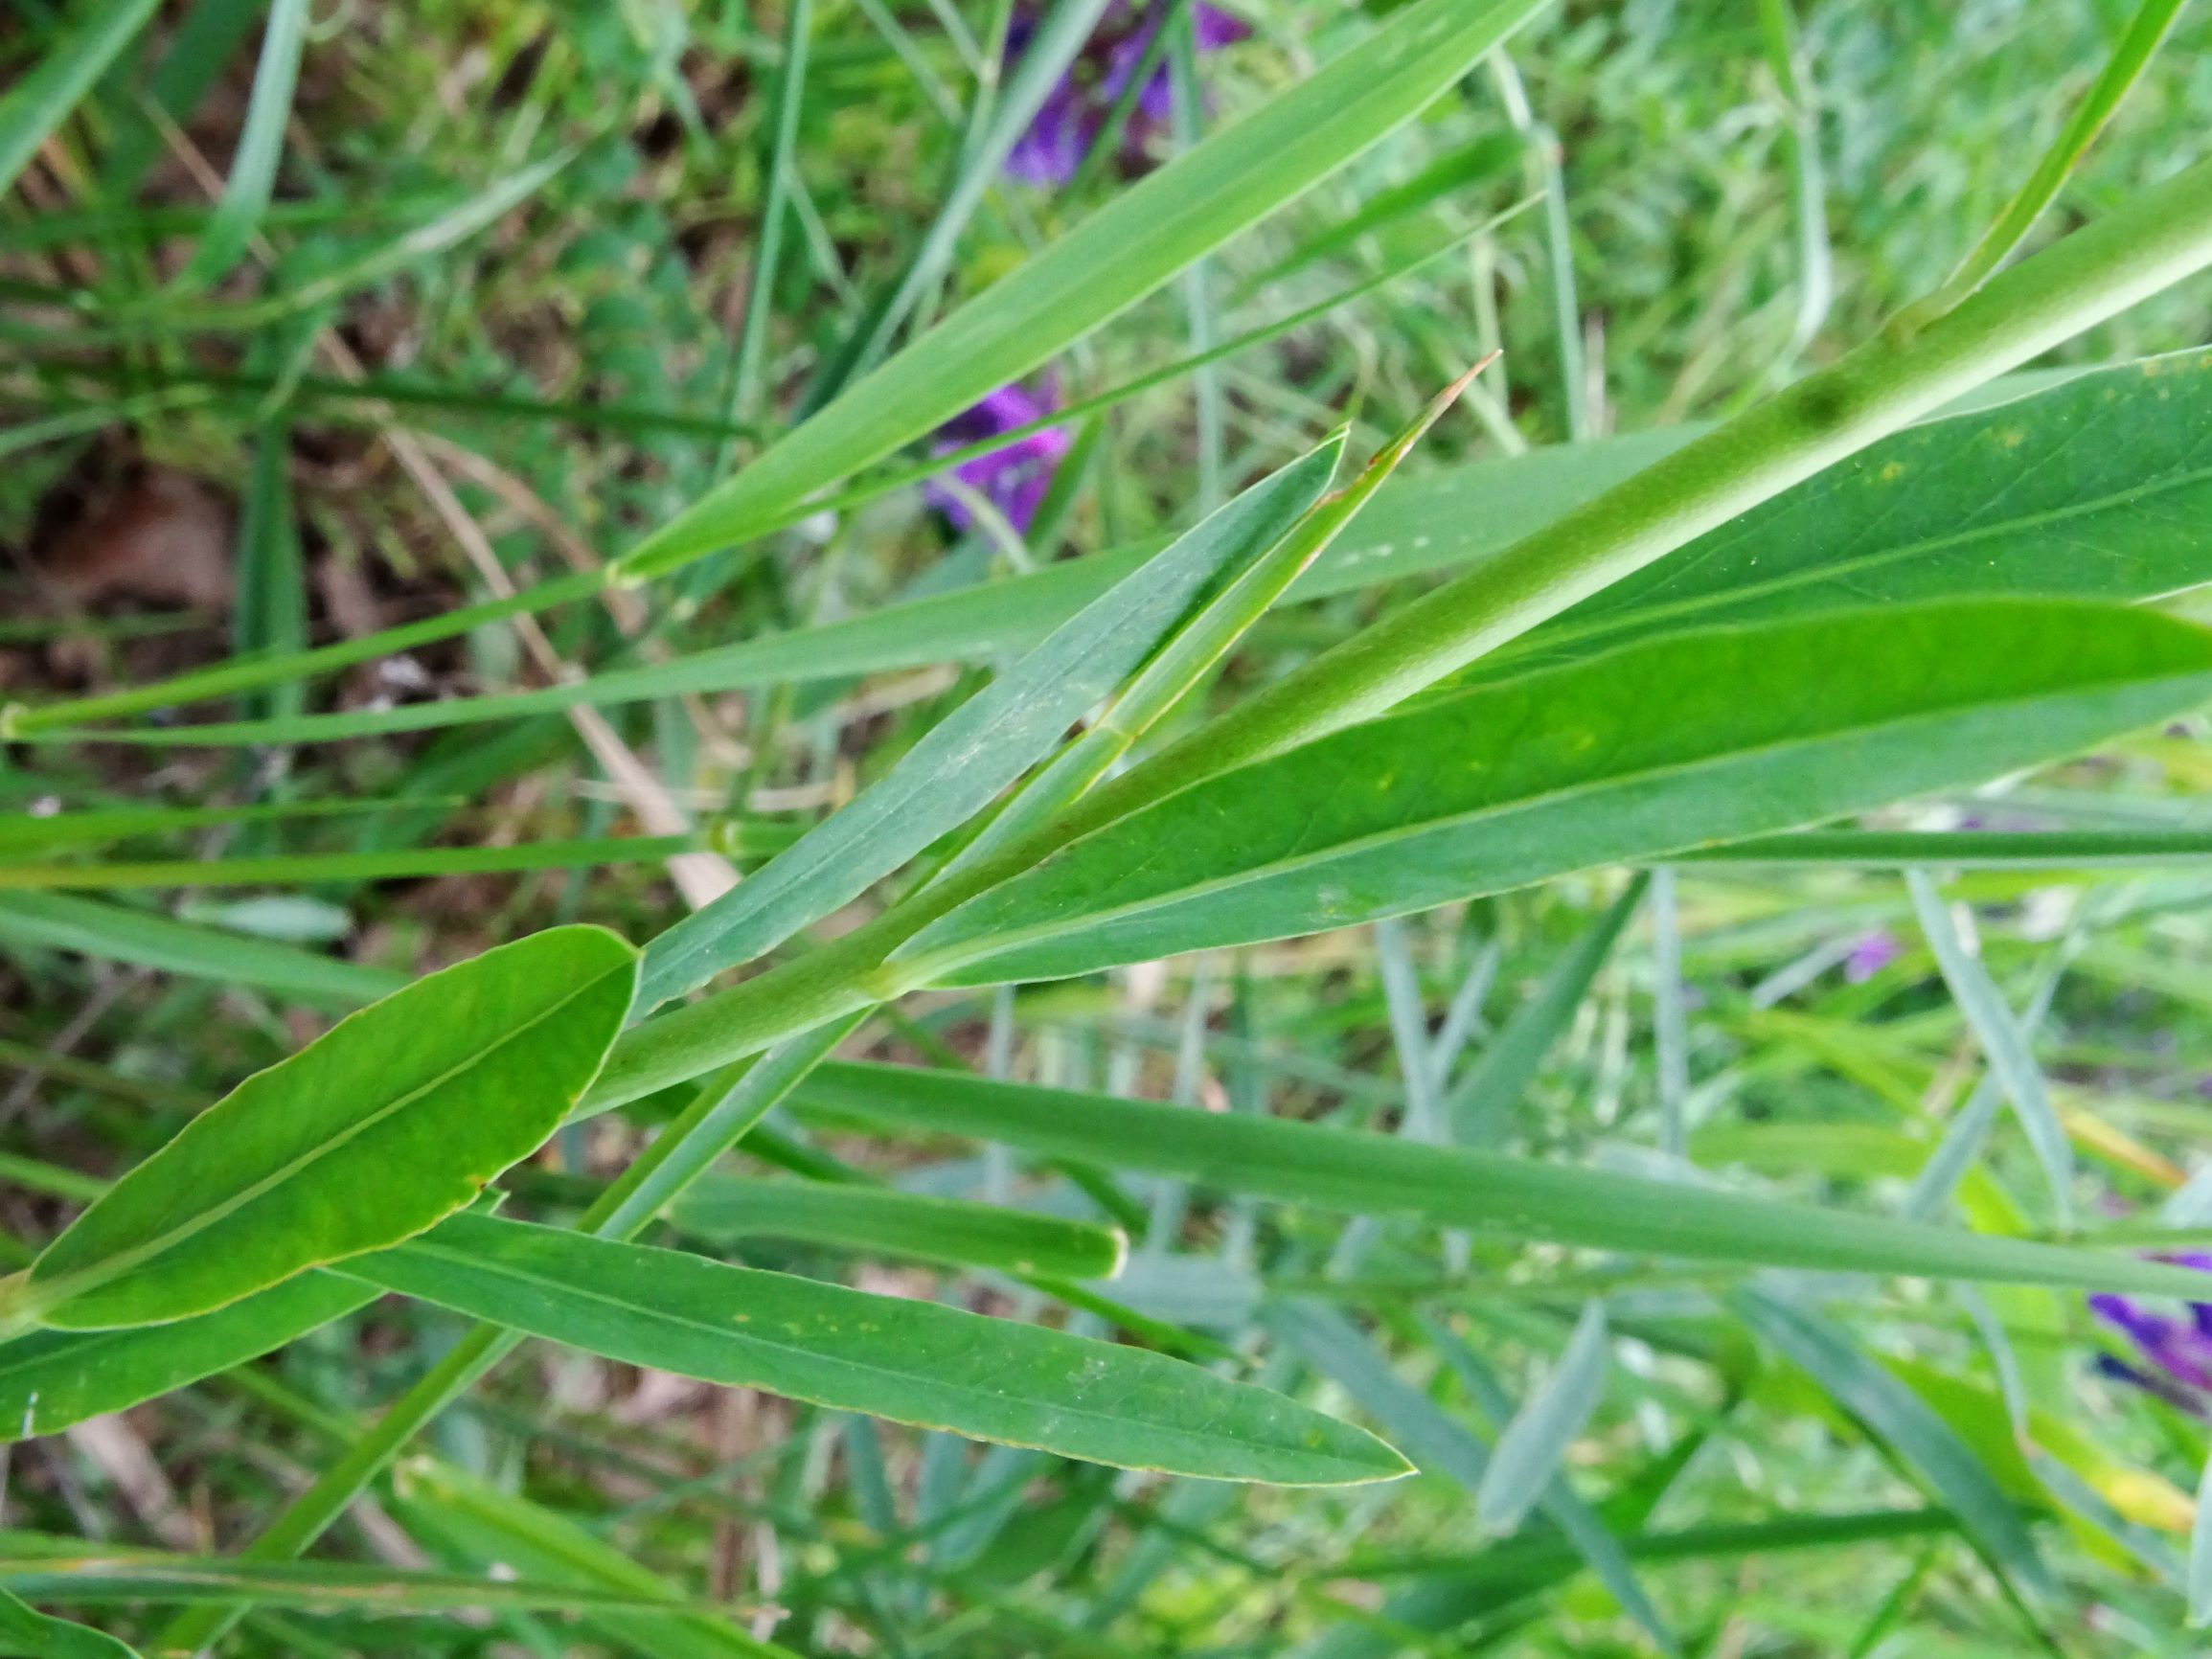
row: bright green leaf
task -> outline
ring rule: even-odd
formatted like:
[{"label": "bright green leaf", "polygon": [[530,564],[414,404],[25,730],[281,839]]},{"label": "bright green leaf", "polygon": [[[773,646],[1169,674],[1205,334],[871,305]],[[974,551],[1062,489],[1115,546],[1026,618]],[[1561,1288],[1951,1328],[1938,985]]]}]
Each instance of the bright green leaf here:
[{"label": "bright green leaf", "polygon": [[472,1200],[488,1182],[543,1142],[595,1076],[631,1004],[638,956],[627,943],[600,927],[551,928],[428,976],[346,1020],[297,1055],[251,1078],[117,1182],[13,1283],[16,1310],[44,1325],[80,1329],[162,1323],[218,1308],[309,1267],[382,1247],[425,1229]]}]

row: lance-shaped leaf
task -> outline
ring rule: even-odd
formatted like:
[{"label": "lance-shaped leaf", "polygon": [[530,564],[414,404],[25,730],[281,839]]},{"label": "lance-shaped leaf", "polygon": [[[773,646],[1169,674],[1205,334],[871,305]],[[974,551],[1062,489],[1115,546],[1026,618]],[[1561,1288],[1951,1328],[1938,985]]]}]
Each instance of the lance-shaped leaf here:
[{"label": "lance-shaped leaf", "polygon": [[1499,666],[1587,653],[1649,632],[1859,606],[1980,595],[2138,600],[2197,586],[2212,577],[2204,541],[2193,529],[2212,493],[2200,442],[2212,401],[2212,352],[2200,350],[2097,370],[2020,398],[1912,426],[1864,449],[1578,604],[1500,653]]},{"label": "lance-shaped leaf", "polygon": [[52,1434],[87,1419],[132,1406],[281,1348],[303,1334],[347,1315],[375,1298],[374,1289],[311,1270],[212,1312],[156,1327],[94,1330],[38,1330],[0,1347],[0,1443]]},{"label": "lance-shaped leaf", "polygon": [[1246,565],[1282,539],[1326,489],[1342,444],[1338,437],[1266,478],[1217,511],[1061,626],[1020,662],[929,732],[871,788],[735,889],[659,936],[648,949],[639,1003],[649,1009],[767,950],[863,891],[970,818],[1061,740],[1068,728],[1134,671],[1210,584]]},{"label": "lance-shaped leaf", "polygon": [[2212,696],[2212,633],[2152,612],[2062,602],[1973,601],[1850,612],[1665,636],[1589,660],[1445,696],[1209,780],[1111,825],[955,911],[914,941],[919,972],[956,984],[1054,978],[1174,953],[1314,932],[1517,886],[1591,865],[1639,860],[1812,822],[2070,754]]},{"label": "lance-shaped leaf", "polygon": [[1225,1380],[1182,1360],[930,1304],[876,1296],[801,1279],[478,1216],[459,1216],[424,1239],[347,1263],[341,1270],[382,1287],[612,1358],[887,1419],[1121,1466],[1288,1485],[1334,1485],[1394,1478],[1407,1466],[1375,1438],[1266,1390]]},{"label": "lance-shaped leaf", "polygon": [[1586,1305],[1552,1374],[1528,1398],[1503,1430],[1475,1493],[1477,1524],[1497,1536],[1512,1533],[1550,1487],[1571,1443],[1583,1431],[1601,1399],[1608,1356],[1608,1330],[1603,1303],[1594,1299]]},{"label": "lance-shaped leaf", "polygon": [[1078,1279],[1110,1279],[1120,1271],[1127,1254],[1127,1238],[1117,1229],[992,1205],[855,1185],[754,1179],[710,1174],[696,1181],[675,1199],[669,1217],[684,1233],[718,1244],[754,1237],[806,1241],[852,1253],[882,1253],[956,1266],[980,1266],[1012,1273],[1047,1274]]},{"label": "lance-shaped leaf", "polygon": [[343,1021],[297,1055],[251,1078],[122,1178],[13,1282],[2,1306],[19,1321],[80,1329],[165,1323],[219,1308],[309,1267],[386,1246],[424,1230],[472,1200],[488,1182],[543,1142],[594,1078],[633,999],[637,952],[604,928],[572,925],[547,930],[428,976]]},{"label": "lance-shaped leaf", "polygon": [[2204,1288],[2200,1272],[2110,1250],[2059,1246],[1542,1162],[1250,1115],[1202,1112],[1102,1095],[991,1080],[913,1067],[833,1062],[810,1076],[796,1094],[801,1106],[819,1119],[994,1141],[1038,1156],[1162,1175],[1209,1188],[1354,1214],[1413,1217],[1492,1238],[1766,1265],[2127,1289],[2186,1297]]},{"label": "lance-shaped leaf", "polygon": [[248,1560],[175,1554],[12,1533],[7,1535],[11,1559],[0,1560],[0,1591],[61,1602],[75,1607],[148,1602],[179,1604],[249,1602],[257,1605],[393,1617],[443,1617],[465,1608],[587,1613],[601,1608],[654,1616],[689,1612],[678,1592],[664,1587],[658,1594],[614,1590],[583,1584],[521,1580],[480,1574],[444,1574],[351,1563]]}]

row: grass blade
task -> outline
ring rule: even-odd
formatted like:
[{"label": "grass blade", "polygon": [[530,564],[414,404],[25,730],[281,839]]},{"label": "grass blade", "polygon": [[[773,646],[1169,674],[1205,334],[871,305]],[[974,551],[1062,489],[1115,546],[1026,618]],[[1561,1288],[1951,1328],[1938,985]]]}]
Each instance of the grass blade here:
[{"label": "grass blade", "polygon": [[611,1543],[556,1511],[521,1500],[442,1463],[418,1457],[394,1471],[395,1507],[412,1533],[486,1570],[503,1565],[535,1580],[570,1591],[592,1630],[650,1659],[797,1659],[786,1648],[751,1637],[732,1624],[703,1612],[598,1609],[592,1603],[607,1596],[676,1602],[676,1589]]},{"label": "grass blade", "polygon": [[245,252],[269,203],[282,152],[306,32],[308,0],[272,0],[263,34],[262,47],[233,164],[222,196],[208,220],[189,263],[174,284],[175,290],[195,291],[218,282]]},{"label": "grass blade", "polygon": [[2011,1103],[2044,1171],[2060,1228],[2072,1227],[2071,1190],[2074,1172],[2071,1148],[2022,1029],[1977,956],[1973,954],[1930,876],[1921,869],[1905,872],[1905,883],[1921,928],[1934,954],[1944,979]]},{"label": "grass blade", "polygon": [[1417,1145],[1399,1138],[1240,1114],[1204,1113],[1095,1094],[995,1081],[910,1067],[832,1062],[817,1071],[798,1091],[803,1105],[834,1121],[996,1141],[1033,1155],[1169,1176],[1223,1193],[1244,1193],[1342,1213],[1410,1217],[1489,1238],[1762,1265],[2032,1283],[2186,1296],[2204,1287],[2201,1274],[2118,1252],[2035,1243],[1471,1150]]},{"label": "grass blade", "polygon": [[171,973],[267,989],[308,1007],[353,1008],[404,987],[403,975],[98,900],[58,894],[11,892],[0,894],[0,945],[64,950]]},{"label": "grass blade", "polygon": [[9,191],[32,157],[157,11],[160,0],[96,0],[77,8],[74,28],[0,100],[0,193]]},{"label": "grass blade", "polygon": [[755,1237],[811,1242],[841,1251],[873,1252],[955,1266],[975,1266],[1012,1273],[1047,1274],[1075,1279],[1110,1279],[1119,1272],[1127,1254],[1127,1238],[1118,1230],[980,1203],[861,1187],[709,1175],[688,1187],[670,1211],[672,1224],[693,1237],[719,1244]]},{"label": "grass blade", "polygon": [[1013,381],[1165,283],[1194,261],[1288,202],[1409,120],[1541,6],[1541,0],[1417,0],[1319,72],[1113,198],[1037,258],[958,310],[633,550],[623,562],[632,577],[649,578],[760,533],[790,507],[929,431],[996,388]]},{"label": "grass blade", "polygon": [[1929,1485],[1992,1565],[2025,1592],[2055,1596],[2057,1584],[2015,1506],[1973,1454],[1913,1391],[1866,1355],[1830,1322],[1760,1290],[1745,1288],[1730,1295],[1729,1307],[1744,1322],[1806,1374]]},{"label": "grass blade", "polygon": [[1529,1001],[1517,1009],[1447,1095],[1447,1114],[1455,1141],[1481,1146],[1497,1138],[1506,1117],[1521,1100],[1544,1057],[1567,1027],[1643,898],[1647,880],[1639,875],[1559,959]]}]

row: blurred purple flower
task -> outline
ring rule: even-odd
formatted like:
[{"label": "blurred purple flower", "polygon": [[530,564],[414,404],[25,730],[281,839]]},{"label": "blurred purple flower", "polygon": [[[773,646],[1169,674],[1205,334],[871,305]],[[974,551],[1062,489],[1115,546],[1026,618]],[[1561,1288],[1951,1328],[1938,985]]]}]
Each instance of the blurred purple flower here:
[{"label": "blurred purple flower", "polygon": [[[1072,64],[1054,86],[1007,156],[1004,170],[1023,182],[1048,189],[1068,184],[1098,140],[1106,118],[1157,34],[1165,10],[1154,5],[1140,11],[1123,0],[1116,0]],[[1161,63],[1139,89],[1122,138],[1122,154],[1130,161],[1138,160],[1171,117],[1172,102],[1167,68]],[[1249,27],[1230,13],[1197,0],[1191,16],[1197,50],[1208,53],[1246,37]],[[1007,56],[1010,63],[1025,51],[1037,26],[1034,12],[1024,12],[1009,31]]]},{"label": "blurred purple flower", "polygon": [[[1027,532],[1072,441],[1064,427],[1046,427],[997,450],[958,464],[951,472],[962,484],[990,501],[1017,530]],[[939,429],[932,453],[942,456],[981,441],[1017,429],[1048,415],[1058,404],[1057,391],[1049,382],[1039,394],[1014,383],[996,390]],[[934,481],[924,485],[924,497],[963,533],[973,528],[973,512],[956,492]]]},{"label": "blurred purple flower", "polygon": [[1885,930],[1876,930],[1859,939],[1843,961],[1846,982],[1854,985],[1865,983],[1904,954],[1904,947],[1896,938]]},{"label": "blurred purple flower", "polygon": [[[2100,1355],[2096,1367],[2101,1374],[2144,1389],[2201,1415],[2205,1406],[2199,1394],[2212,1395],[2212,1303],[2189,1302],[2187,1319],[2152,1313],[2129,1296],[2106,1293],[2088,1297],[2089,1307],[2101,1321],[2128,1339],[2137,1356],[2150,1370],[2109,1354]],[[2175,1253],[2158,1259],[2212,1273],[2212,1253]]]}]

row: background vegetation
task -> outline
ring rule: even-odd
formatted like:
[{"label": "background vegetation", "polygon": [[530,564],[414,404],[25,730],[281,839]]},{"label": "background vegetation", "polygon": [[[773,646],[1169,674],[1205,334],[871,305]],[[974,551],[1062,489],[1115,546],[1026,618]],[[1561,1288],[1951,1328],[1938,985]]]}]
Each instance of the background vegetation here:
[{"label": "background vegetation", "polygon": [[[1550,1233],[1497,1238],[1174,1168],[1165,1130],[1062,1100],[1048,1116],[1100,1125],[1089,1148],[873,1109],[849,1068],[778,1104],[651,1235],[735,1261],[1101,1335],[1202,1361],[1381,1434],[1422,1472],[1369,1486],[1237,1485],[1100,1467],[534,1342],[434,1420],[298,1567],[236,1555],[470,1328],[434,1301],[387,1295],[133,1410],[38,1433],[29,1399],[0,1484],[0,1587],[155,1652],[193,1650],[231,1612],[225,1653],[874,1654],[2183,1653],[2212,1328],[2176,1304],[2090,1305],[2079,1289],[1881,1277],[1812,1254],[1694,1260]],[[1030,395],[909,443],[856,489],[640,587],[578,586],[570,602],[148,713],[127,743],[16,726],[0,775],[0,1248],[17,1268],[208,1102],[408,979],[566,922],[647,941],[864,791],[1067,611],[1044,567],[1161,543],[1344,422],[1363,458],[1480,357],[1502,352],[1322,565],[1164,716],[1183,733],[1665,450],[1836,358],[1956,268],[2142,20],[2111,0],[1579,0],[1545,9],[1410,122],[1017,381]],[[1165,51],[1173,89],[1064,179],[977,164],[1022,6],[824,0],[792,13],[727,3],[17,5],[0,28],[0,697],[74,724],[118,689],[370,636],[619,558],[886,356],[1182,153],[1387,27],[1388,9],[1257,0]],[[1900,873],[1911,860],[1620,861],[1406,917],[1021,986],[924,989],[859,1022],[838,1057],[1434,1139],[1644,1178],[1645,1204],[1707,1186],[1843,1210],[1873,1239],[1911,1216],[2000,1235],[2185,1248],[2212,1217],[2201,1166],[2209,1011],[2201,718],[2187,716],[1984,788],[1986,769],[1865,822],[1879,830],[2107,833],[2064,867]],[[2195,281],[2081,333],[2006,385],[1980,427],[2084,502],[2111,469],[2113,519],[2044,538],[2101,569],[2200,556],[2194,382],[2058,375],[2201,345],[2212,290]],[[2187,11],[2030,243],[2103,219],[2205,156],[2212,20]],[[574,1221],[687,1104],[673,1088],[562,1127],[506,1176],[510,1215]],[[650,696],[439,728],[471,698],[681,663],[749,641],[755,653]],[[2034,540],[2040,508],[2005,519],[2010,480],[1944,485],[1904,511]],[[1169,371],[946,485],[933,455]],[[973,1211],[838,1210],[820,1189],[948,1198],[1081,1225],[995,1239]],[[41,120],[42,75],[107,21],[124,41]],[[1823,659],[1816,629],[1789,673],[1917,672],[1910,656]],[[1104,113],[1110,40],[1142,40],[1115,10],[1073,85]],[[827,944],[884,908],[864,897],[810,922]],[[251,720],[228,741],[160,742],[176,723]],[[22,1652],[112,1652],[27,1624]],[[1130,1242],[1118,1277],[1087,1254],[1106,1226]]]}]

